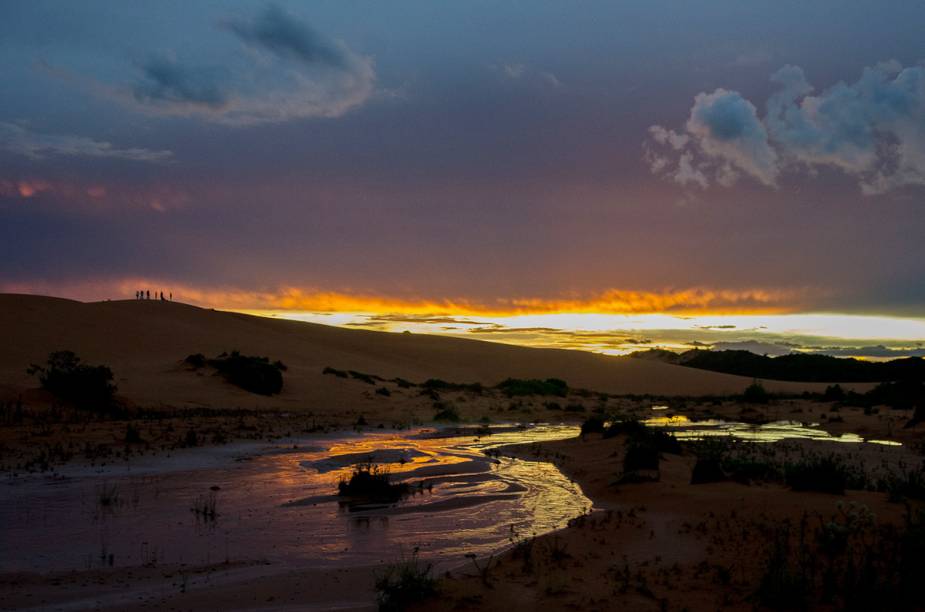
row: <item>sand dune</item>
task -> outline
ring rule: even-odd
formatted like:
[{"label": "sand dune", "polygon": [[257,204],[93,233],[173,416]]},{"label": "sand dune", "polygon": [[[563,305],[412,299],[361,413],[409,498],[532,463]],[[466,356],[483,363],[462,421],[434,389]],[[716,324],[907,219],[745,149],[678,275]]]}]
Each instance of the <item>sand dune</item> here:
[{"label": "sand dune", "polygon": [[[0,294],[0,384],[9,393],[36,387],[36,382],[24,372],[29,363],[42,363],[51,350],[72,349],[87,362],[111,365],[122,396],[142,405],[235,407],[309,407],[322,403],[333,409],[343,400],[343,381],[320,373],[327,366],[419,381],[434,377],[456,382],[496,383],[507,377],[560,377],[572,386],[613,393],[699,394],[739,392],[752,381],[746,378],[697,370],[674,365],[567,350],[535,349],[481,341],[432,336],[354,330],[211,310],[178,303],[154,301],[120,301],[89,303],[40,296]],[[282,360],[289,366],[282,395],[270,398],[258,397],[235,388],[212,376],[199,376],[181,367],[179,362],[190,353],[213,355],[232,349]],[[766,385],[775,390],[822,389],[822,384],[771,382]]]}]

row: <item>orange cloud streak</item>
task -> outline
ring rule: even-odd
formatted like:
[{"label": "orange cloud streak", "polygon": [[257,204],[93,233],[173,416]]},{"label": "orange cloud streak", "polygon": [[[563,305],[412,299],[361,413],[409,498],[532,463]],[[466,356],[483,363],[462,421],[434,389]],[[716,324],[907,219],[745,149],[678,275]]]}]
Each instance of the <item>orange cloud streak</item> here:
[{"label": "orange cloud streak", "polygon": [[[656,292],[612,289],[592,295],[544,298],[538,297],[488,300],[408,298],[345,292],[317,291],[289,288],[274,292],[249,292],[215,289],[199,289],[173,285],[174,298],[218,308],[255,310],[274,310],[335,312],[470,315],[494,316],[561,313],[636,314],[666,313],[683,314],[760,314],[794,312],[806,302],[806,290],[769,290],[765,289],[731,290],[691,289]],[[135,286],[172,286],[168,283],[153,283],[140,281],[123,284],[126,294],[132,293]]]},{"label": "orange cloud streak", "polygon": [[214,308],[245,311],[279,310],[284,311],[373,313],[379,314],[500,316],[563,313],[598,314],[649,314],[666,313],[688,315],[717,314],[780,314],[800,311],[810,304],[809,297],[818,297],[818,292],[801,289],[780,290],[772,289],[718,290],[703,288],[657,291],[643,291],[612,289],[592,294],[544,297],[504,298],[488,300],[441,298],[408,298],[342,291],[316,291],[299,288],[285,288],[275,291],[247,291],[231,288],[199,287],[171,282],[167,280],[134,278],[114,281],[100,280],[67,285],[43,283],[0,284],[0,291],[62,295],[84,300],[115,299],[131,298],[137,289],[172,292],[175,300]]}]

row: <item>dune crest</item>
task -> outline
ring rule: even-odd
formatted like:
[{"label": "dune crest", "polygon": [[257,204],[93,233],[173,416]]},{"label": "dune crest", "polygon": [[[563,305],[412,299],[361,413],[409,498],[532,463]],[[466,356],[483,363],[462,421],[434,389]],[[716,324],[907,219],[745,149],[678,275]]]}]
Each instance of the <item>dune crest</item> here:
[{"label": "dune crest", "polygon": [[[42,363],[51,350],[72,349],[87,362],[108,364],[115,373],[120,395],[140,404],[179,406],[234,406],[292,408],[349,401],[344,395],[347,384],[321,372],[327,366],[419,381],[431,378],[494,385],[506,378],[563,378],[573,387],[612,393],[688,395],[739,393],[750,383],[750,379],[655,362],[566,350],[528,348],[476,340],[349,329],[200,308],[175,302],[125,300],[89,303],[34,295],[0,294],[0,331],[5,342],[0,353],[0,384],[9,394],[38,386],[24,371],[30,363]],[[214,355],[234,349],[283,361],[288,366],[282,395],[262,398],[228,385],[216,377],[197,375],[179,364],[185,356],[195,353]],[[782,391],[823,390],[824,384],[769,382],[767,388]]]}]

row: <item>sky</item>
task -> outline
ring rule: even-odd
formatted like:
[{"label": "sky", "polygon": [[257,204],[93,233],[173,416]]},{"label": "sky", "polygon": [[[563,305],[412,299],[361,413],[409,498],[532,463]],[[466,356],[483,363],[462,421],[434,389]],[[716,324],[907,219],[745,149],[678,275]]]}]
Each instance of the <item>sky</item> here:
[{"label": "sky", "polygon": [[[925,3],[872,1],[548,2],[187,2],[2,0],[0,17],[0,291],[50,294],[86,300],[132,298],[137,288],[171,291],[176,299],[208,306],[398,331],[407,329],[537,345],[626,353],[636,346],[724,346],[760,342],[759,350],[846,351],[873,358],[917,353],[925,338],[925,63]],[[464,323],[427,322],[444,316]]]}]

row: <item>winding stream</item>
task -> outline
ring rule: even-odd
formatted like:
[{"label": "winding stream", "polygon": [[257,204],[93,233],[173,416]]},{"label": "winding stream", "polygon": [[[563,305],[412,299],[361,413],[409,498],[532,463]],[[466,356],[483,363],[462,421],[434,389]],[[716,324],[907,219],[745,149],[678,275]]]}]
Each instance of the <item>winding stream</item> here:
[{"label": "winding stream", "polygon": [[[311,436],[276,444],[245,444],[180,452],[171,456],[144,458],[105,470],[70,466],[54,477],[28,477],[9,480],[0,485],[0,522],[3,526],[0,572],[21,571],[51,572],[102,568],[180,564],[199,566],[227,562],[283,564],[286,568],[376,565],[416,550],[439,565],[459,564],[466,554],[487,555],[520,538],[552,531],[591,509],[593,503],[551,463],[493,456],[492,449],[510,444],[576,437],[577,426],[539,425],[528,428],[498,427],[485,437],[461,430],[378,431]],[[665,428],[680,439],[721,435],[768,442],[792,438],[832,442],[864,442],[856,435],[833,436],[811,426],[786,421],[759,425],[719,421],[693,422],[682,416],[654,416],[645,423]],[[393,505],[353,508],[335,496],[338,480],[351,474],[354,465],[370,461],[388,468],[393,481],[409,482],[418,491]]]},{"label": "winding stream", "polygon": [[[264,561],[291,567],[354,566],[390,562],[414,549],[439,564],[464,562],[464,554],[489,554],[516,538],[553,531],[591,508],[591,501],[551,463],[488,456],[485,451],[507,444],[567,438],[578,434],[575,426],[538,426],[527,429],[501,428],[484,437],[427,430],[314,436],[271,446],[243,445],[222,449],[204,449],[100,471],[87,468],[63,470],[60,476],[11,480],[0,487],[0,524],[4,525],[0,559],[0,571],[55,571],[162,564],[206,565],[215,563]],[[350,473],[354,464],[370,460],[388,466],[393,480],[424,484],[421,491],[391,506],[354,511],[334,497],[339,479]]]}]

